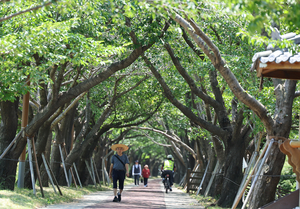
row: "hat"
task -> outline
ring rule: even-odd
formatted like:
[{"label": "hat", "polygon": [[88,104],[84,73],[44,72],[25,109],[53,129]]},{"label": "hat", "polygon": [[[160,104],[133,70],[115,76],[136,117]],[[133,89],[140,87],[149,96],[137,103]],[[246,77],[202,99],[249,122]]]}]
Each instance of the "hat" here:
[{"label": "hat", "polygon": [[138,162],[138,160],[134,161],[137,162]]},{"label": "hat", "polygon": [[111,149],[114,151],[116,151],[117,147],[119,147],[123,148],[123,151],[127,151],[129,148],[129,147],[123,144],[115,144],[111,146]]}]

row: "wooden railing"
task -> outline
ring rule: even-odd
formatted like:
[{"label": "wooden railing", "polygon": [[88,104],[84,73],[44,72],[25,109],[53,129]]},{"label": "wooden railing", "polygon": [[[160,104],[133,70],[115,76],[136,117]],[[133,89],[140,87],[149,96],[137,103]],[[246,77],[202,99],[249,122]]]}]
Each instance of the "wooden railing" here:
[{"label": "wooden railing", "polygon": [[197,191],[203,177],[204,172],[195,171],[191,171],[191,168],[189,168],[187,169],[186,182],[186,190],[188,194],[190,190],[193,191]]}]

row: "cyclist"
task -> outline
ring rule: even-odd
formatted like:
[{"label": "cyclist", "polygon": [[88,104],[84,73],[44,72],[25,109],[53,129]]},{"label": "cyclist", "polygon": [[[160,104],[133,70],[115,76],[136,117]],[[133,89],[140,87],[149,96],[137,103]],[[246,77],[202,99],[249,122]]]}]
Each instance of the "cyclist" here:
[{"label": "cyclist", "polygon": [[170,191],[172,191],[173,179],[173,174],[176,170],[176,165],[175,167],[174,161],[172,155],[168,155],[166,160],[164,162],[161,168],[162,173],[161,177],[163,178],[163,183],[164,181],[166,173],[167,175],[168,173],[170,177],[169,181],[170,179]]}]

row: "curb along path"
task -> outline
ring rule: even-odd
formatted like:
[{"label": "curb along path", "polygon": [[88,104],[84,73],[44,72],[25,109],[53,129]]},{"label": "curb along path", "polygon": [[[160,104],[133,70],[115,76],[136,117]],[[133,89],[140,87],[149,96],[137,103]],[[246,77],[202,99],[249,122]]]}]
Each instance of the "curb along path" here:
[{"label": "curb along path", "polygon": [[119,208],[126,209],[137,208],[146,209],[144,208],[167,209],[175,208],[188,209],[192,208],[205,209],[196,200],[192,198],[187,194],[173,187],[173,191],[166,194],[164,190],[163,185],[160,179],[156,179],[148,181],[148,187],[144,187],[143,183],[138,186],[131,185],[125,186],[124,190],[123,190],[121,202],[112,202],[113,198],[113,191],[98,192],[86,195],[81,199],[77,202],[69,203],[58,205],[51,205],[44,208],[46,209],[85,209],[108,208]]}]

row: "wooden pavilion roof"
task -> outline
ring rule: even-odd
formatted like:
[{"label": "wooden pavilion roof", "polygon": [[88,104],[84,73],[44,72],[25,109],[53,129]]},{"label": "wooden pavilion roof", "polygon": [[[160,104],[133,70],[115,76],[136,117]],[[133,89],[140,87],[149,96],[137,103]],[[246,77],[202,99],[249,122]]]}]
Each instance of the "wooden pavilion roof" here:
[{"label": "wooden pavilion roof", "polygon": [[[266,51],[259,52],[254,55],[252,59],[253,63],[251,67],[251,71],[252,70],[256,69],[258,77],[268,77],[286,79],[291,79],[300,80],[300,53],[294,54],[290,53],[287,49],[280,49],[269,44]],[[271,36],[273,40],[283,40],[285,39],[294,41],[295,44],[300,44],[300,36],[295,33],[288,33],[281,36],[279,32],[275,27],[272,32]]]}]

